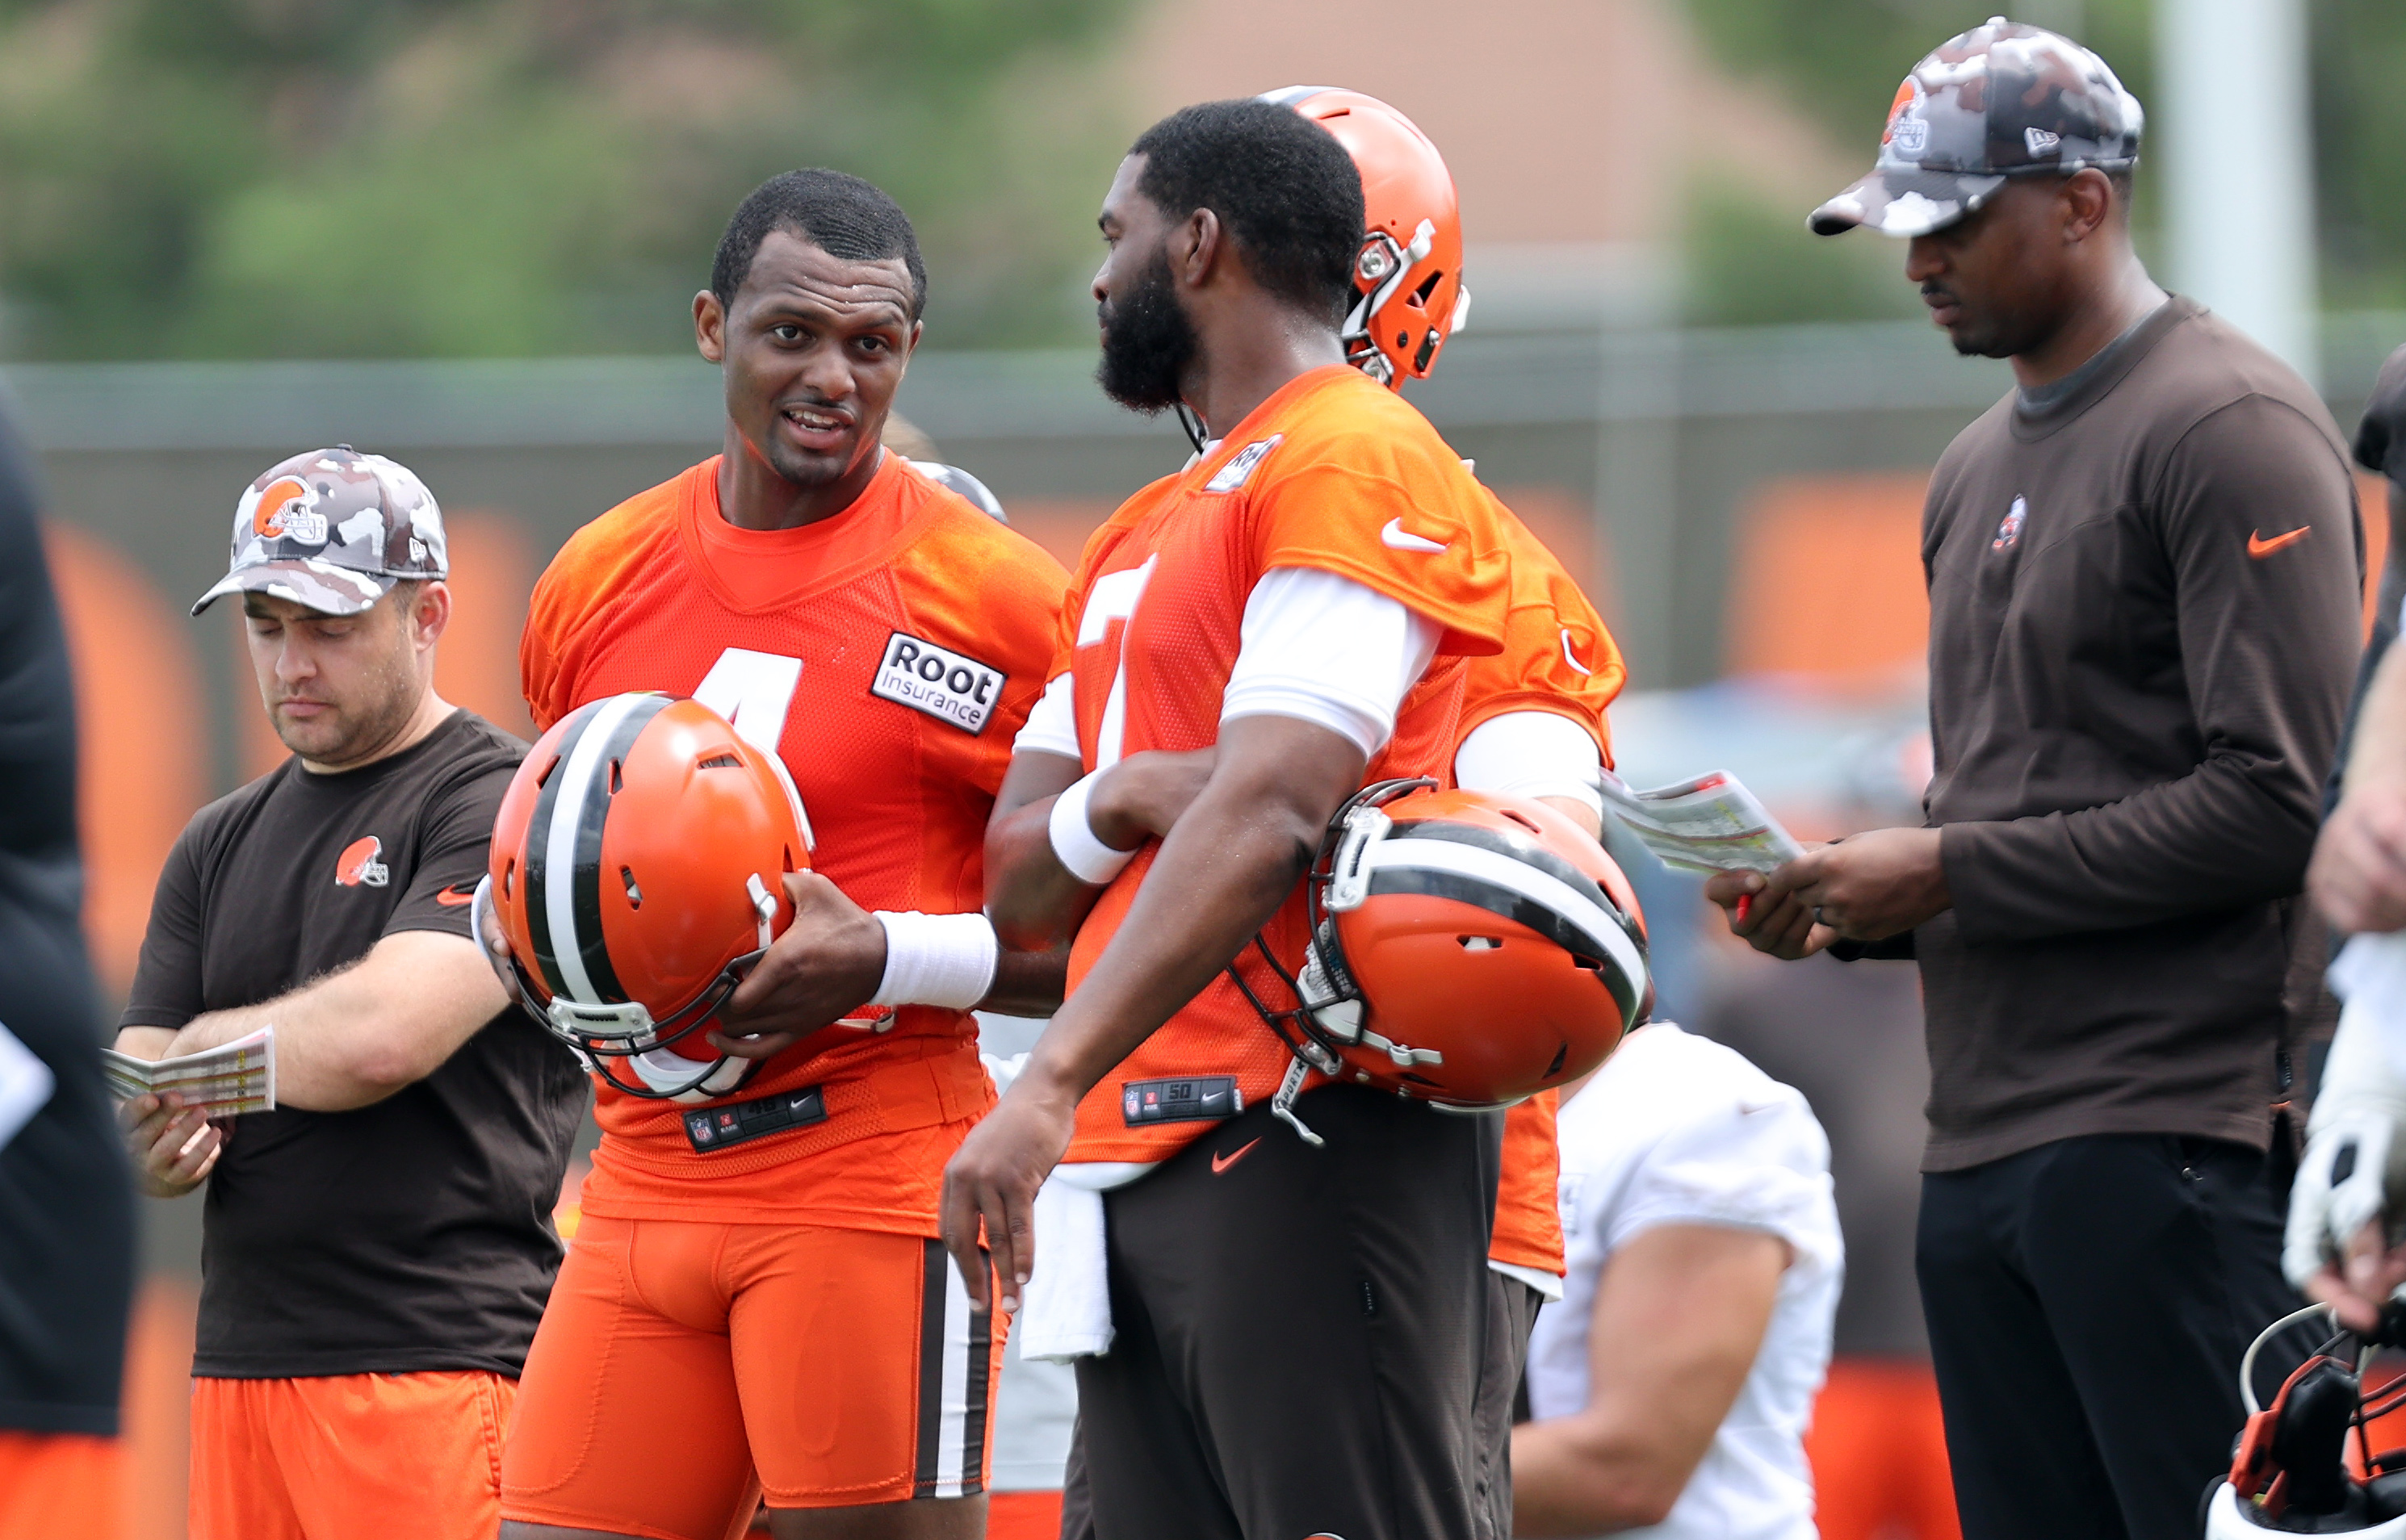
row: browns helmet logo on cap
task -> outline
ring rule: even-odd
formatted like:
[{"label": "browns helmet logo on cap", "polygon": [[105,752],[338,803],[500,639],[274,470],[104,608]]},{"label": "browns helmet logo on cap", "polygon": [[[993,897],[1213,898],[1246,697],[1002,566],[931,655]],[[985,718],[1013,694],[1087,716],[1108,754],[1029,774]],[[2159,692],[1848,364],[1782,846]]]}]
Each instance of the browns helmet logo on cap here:
[{"label": "browns helmet logo on cap", "polygon": [[1982,207],[2012,177],[2067,176],[2089,167],[2114,174],[2135,166],[2144,125],[2144,110],[2097,53],[2060,35],[1997,17],[1946,42],[1916,64],[1891,100],[1874,170],[1812,212],[1807,226],[1824,236],[1864,225],[1899,238],[1917,236],[1945,228]]},{"label": "browns helmet logo on cap", "polygon": [[312,510],[318,497],[316,491],[297,477],[286,476],[278,478],[262,489],[253,509],[251,528],[254,534],[263,539],[290,539],[304,544],[323,544],[327,536],[327,519]]},{"label": "browns helmet logo on cap", "polygon": [[447,545],[439,507],[419,478],[398,462],[343,445],[290,457],[263,472],[244,490],[234,511],[227,574],[192,606],[195,615],[219,597],[249,591],[281,599],[330,615],[356,615],[378,601],[399,582],[443,579],[448,576]]},{"label": "browns helmet logo on cap", "polygon": [[343,850],[337,859],[335,881],[338,885],[351,887],[363,885],[382,888],[389,882],[389,867],[378,858],[381,854],[381,841],[375,836],[366,836],[353,841]]}]

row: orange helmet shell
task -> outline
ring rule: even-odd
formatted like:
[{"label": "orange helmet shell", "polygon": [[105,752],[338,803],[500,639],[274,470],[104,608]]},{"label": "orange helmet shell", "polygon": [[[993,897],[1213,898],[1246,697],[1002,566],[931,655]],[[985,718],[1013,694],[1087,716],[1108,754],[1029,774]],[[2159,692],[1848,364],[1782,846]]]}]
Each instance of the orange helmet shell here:
[{"label": "orange helmet shell", "polygon": [[652,694],[630,694],[593,701],[555,724],[530,751],[502,801],[489,857],[492,900],[535,1009],[557,1032],[587,1052],[668,1051],[705,1064],[719,1057],[701,1034],[740,961],[762,950],[793,918],[781,878],[809,866],[807,824],[784,767],[703,704]]},{"label": "orange helmet shell", "polygon": [[[1440,791],[1409,796],[1377,810],[1386,825],[1365,847],[1340,841],[1326,926],[1304,982],[1307,999],[1350,981],[1358,998],[1314,1010],[1342,1065],[1337,1078],[1453,1106],[1504,1105],[1569,1081],[1597,1067],[1644,1014],[1648,994],[1643,918],[1631,884],[1600,845],[1564,815],[1535,800],[1481,792]],[[1356,874],[1356,898],[1343,892],[1349,862]]]},{"label": "orange helmet shell", "polygon": [[1366,230],[1353,276],[1358,300],[1344,330],[1349,360],[1396,390],[1406,377],[1426,378],[1466,306],[1467,292],[1462,286],[1463,235],[1455,185],[1437,148],[1406,115],[1375,97],[1337,88],[1295,87],[1267,94],[1328,130],[1351,154],[1363,182]]}]

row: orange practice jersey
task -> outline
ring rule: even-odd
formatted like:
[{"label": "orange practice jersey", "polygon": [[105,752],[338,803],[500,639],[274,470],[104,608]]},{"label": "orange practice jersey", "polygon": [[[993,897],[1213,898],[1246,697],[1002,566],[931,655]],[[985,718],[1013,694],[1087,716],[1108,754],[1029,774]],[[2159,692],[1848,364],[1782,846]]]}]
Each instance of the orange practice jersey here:
[{"label": "orange practice jersey", "polygon": [[1576,721],[1595,739],[1605,765],[1613,763],[1606,712],[1626,684],[1627,669],[1617,644],[1582,590],[1551,552],[1521,520],[1488,493],[1511,562],[1510,594],[1502,651],[1468,661],[1459,731],[1464,737],[1493,717],[1523,711],[1546,712]]},{"label": "orange practice jersey", "polygon": [[[1089,771],[1144,750],[1191,751],[1217,742],[1222,696],[1238,654],[1243,610],[1258,578],[1281,566],[1330,571],[1399,600],[1444,629],[1439,660],[1402,700],[1393,739],[1366,769],[1366,780],[1446,772],[1458,726],[1463,655],[1492,653],[1500,643],[1510,568],[1491,501],[1418,412],[1352,368],[1334,364],[1292,380],[1229,432],[1215,452],[1131,498],[1088,543],[1062,617],[1060,668],[1069,668],[1083,759]],[[1287,1067],[1288,1052],[1225,977],[1214,981],[1107,1077],[1082,1103],[1069,1160],[1151,1161],[1165,1158],[1210,1124],[1129,1122],[1123,1108],[1129,1082],[1196,1075],[1234,1075],[1247,1106],[1274,1093]],[[1126,916],[1158,847],[1148,844],[1099,897],[1072,947],[1069,986],[1073,994]],[[1289,970],[1300,967],[1306,936],[1301,885],[1261,933]],[[1289,1006],[1289,991],[1249,947],[1237,963],[1265,1001]]]},{"label": "orange practice jersey", "polygon": [[[573,536],[537,584],[520,651],[525,691],[535,723],[545,728],[591,699],[636,689],[689,697],[717,670],[743,685],[734,725],[757,742],[772,736],[814,827],[813,864],[863,908],[962,913],[983,907],[983,833],[1018,729],[1047,678],[1066,573],[1044,551],[889,455],[858,502],[839,516],[794,530],[754,532],[729,525],[718,511],[716,457],[623,503]],[[628,1218],[790,1219],[802,1214],[834,1225],[933,1235],[941,1165],[952,1150],[940,1126],[981,1114],[993,1102],[969,1012],[906,1006],[882,1035],[832,1026],[769,1061],[737,1095],[746,1099],[808,1084],[823,1085],[828,1120],[798,1133],[701,1156],[686,1141],[677,1106],[598,1086],[597,1118],[605,1133],[582,1196],[587,1212]],[[873,1134],[894,1146],[880,1158],[812,1158]]]},{"label": "orange practice jersey", "polygon": [[[1612,764],[1606,711],[1626,682],[1626,669],[1616,643],[1580,588],[1541,541],[1498,502],[1496,506],[1513,568],[1505,646],[1498,654],[1468,661],[1459,737],[1494,717],[1516,712],[1544,711],[1575,721],[1594,738],[1605,764]],[[1565,1271],[1564,1246],[1558,1204],[1559,1152],[1554,1133],[1558,1095],[1551,1090],[1513,1107],[1506,1115],[1505,1142],[1490,1255],[1493,1260],[1562,1275]]]}]

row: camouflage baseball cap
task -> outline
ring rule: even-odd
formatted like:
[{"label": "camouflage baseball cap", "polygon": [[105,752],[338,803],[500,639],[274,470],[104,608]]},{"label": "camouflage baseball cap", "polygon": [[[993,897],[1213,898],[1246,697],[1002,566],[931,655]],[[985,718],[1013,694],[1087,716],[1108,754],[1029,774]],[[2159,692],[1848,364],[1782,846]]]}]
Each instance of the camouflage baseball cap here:
[{"label": "camouflage baseball cap", "polygon": [[415,473],[391,459],[339,445],[295,456],[269,469],[246,489],[234,513],[230,572],[191,607],[195,615],[219,597],[243,590],[268,593],[330,615],[353,615],[368,609],[401,581],[447,577],[447,550],[440,511],[432,496]]},{"label": "camouflage baseball cap", "polygon": [[1874,171],[1815,210],[1807,221],[1814,233],[1832,236],[1861,224],[1896,236],[1915,236],[1943,228],[1977,210],[2010,177],[2069,174],[2088,166],[2115,172],[2136,164],[2144,111],[2099,55],[2059,35],[1998,17],[1943,44],[1914,67],[1893,99]]}]

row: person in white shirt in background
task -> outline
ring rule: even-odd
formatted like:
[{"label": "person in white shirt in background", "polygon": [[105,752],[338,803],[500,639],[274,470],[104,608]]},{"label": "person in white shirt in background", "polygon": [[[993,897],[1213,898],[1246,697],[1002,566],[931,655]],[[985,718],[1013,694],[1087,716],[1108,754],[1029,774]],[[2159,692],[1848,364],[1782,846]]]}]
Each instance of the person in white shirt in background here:
[{"label": "person in white shirt in background", "polygon": [[1540,1311],[1526,1369],[1531,1420],[1515,1428],[1511,1448],[1515,1533],[1532,1537],[1636,1533],[1666,1540],[1814,1540],[1813,1489],[1802,1440],[1828,1363],[1844,1259],[1823,1132],[1799,1092],[1768,1078],[1734,1051],[1663,1023],[1640,1027],[1587,1082],[1565,1092],[1559,1122],[1562,1214],[1569,1250],[1564,1298]]}]

